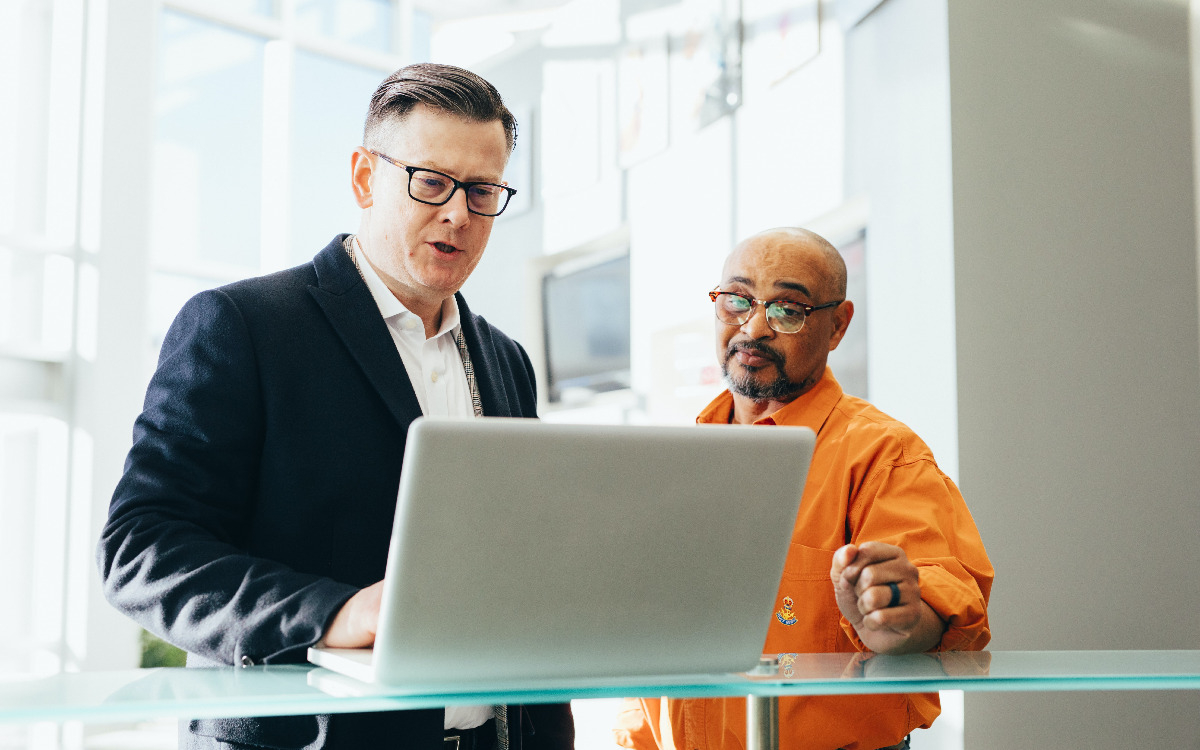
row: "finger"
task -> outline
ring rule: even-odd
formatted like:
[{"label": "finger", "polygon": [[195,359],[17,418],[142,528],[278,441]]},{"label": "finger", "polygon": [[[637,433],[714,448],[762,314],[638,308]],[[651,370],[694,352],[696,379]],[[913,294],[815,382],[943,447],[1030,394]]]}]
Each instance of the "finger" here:
[{"label": "finger", "polygon": [[898,582],[888,582],[887,586],[889,590],[889,599],[887,604],[885,604],[883,608],[893,608],[899,606],[902,602],[902,592]]},{"label": "finger", "polygon": [[835,584],[842,580],[848,585],[852,586],[855,582],[858,574],[858,568],[855,568],[852,576],[847,574],[847,570],[853,565],[858,553],[858,548],[852,544],[841,547],[834,553],[830,575]]},{"label": "finger", "polygon": [[861,596],[869,587],[885,585],[892,581],[907,583],[915,587],[919,586],[919,570],[905,558],[894,558],[888,560],[867,565],[856,579],[856,589]]},{"label": "finger", "polygon": [[893,609],[902,606],[913,599],[909,587],[901,582],[892,581],[887,583],[870,587],[860,594],[858,599],[860,612],[865,615],[878,610]]},{"label": "finger", "polygon": [[858,545],[858,560],[866,564],[871,564],[903,557],[905,556],[904,550],[898,546],[876,541],[867,541]]},{"label": "finger", "polygon": [[893,608],[887,608],[877,609],[864,616],[859,626],[876,631],[888,631],[903,635],[908,635],[916,628],[920,620],[920,608],[911,603]]},{"label": "finger", "polygon": [[877,565],[891,565],[898,562],[902,565],[907,563],[907,558],[902,548],[881,542],[865,542],[856,546],[856,552],[852,563],[848,565],[844,574],[848,580],[857,581],[863,572]]}]

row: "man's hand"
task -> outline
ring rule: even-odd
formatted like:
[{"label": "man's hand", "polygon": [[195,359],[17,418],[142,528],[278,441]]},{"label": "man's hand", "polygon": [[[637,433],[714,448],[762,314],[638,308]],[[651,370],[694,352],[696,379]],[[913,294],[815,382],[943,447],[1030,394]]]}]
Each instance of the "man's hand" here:
[{"label": "man's hand", "polygon": [[365,648],[373,646],[378,626],[383,581],[380,581],[357,592],[345,603],[333,618],[322,640],[326,646],[337,648]]},{"label": "man's hand", "polygon": [[[938,645],[946,626],[936,612],[921,599],[918,571],[900,547],[879,542],[866,542],[860,545],[846,545],[835,552],[830,573],[838,606],[867,647],[877,653],[895,654],[923,652]],[[892,606],[894,596],[899,600]]]}]

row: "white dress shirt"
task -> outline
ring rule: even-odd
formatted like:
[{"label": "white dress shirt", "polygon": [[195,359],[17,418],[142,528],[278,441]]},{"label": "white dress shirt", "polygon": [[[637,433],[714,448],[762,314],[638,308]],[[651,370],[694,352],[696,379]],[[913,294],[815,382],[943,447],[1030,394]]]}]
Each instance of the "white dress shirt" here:
[{"label": "white dress shirt", "polygon": [[[441,329],[432,337],[427,339],[422,319],[404,307],[383,282],[363,254],[359,253],[359,266],[363,277],[385,321],[408,374],[423,414],[431,416],[475,416],[470,391],[456,339],[460,323],[459,309],[453,295],[443,302]],[[456,705],[445,708],[445,729],[467,729],[479,726],[494,716],[492,706]]]},{"label": "white dress shirt", "polygon": [[385,321],[406,369],[423,414],[430,416],[474,416],[469,388],[456,340],[461,320],[456,300],[452,295],[443,302],[441,327],[432,338],[426,338],[424,324],[421,318],[407,309],[393,294],[379,277],[365,257],[360,257],[359,263],[363,277]]}]

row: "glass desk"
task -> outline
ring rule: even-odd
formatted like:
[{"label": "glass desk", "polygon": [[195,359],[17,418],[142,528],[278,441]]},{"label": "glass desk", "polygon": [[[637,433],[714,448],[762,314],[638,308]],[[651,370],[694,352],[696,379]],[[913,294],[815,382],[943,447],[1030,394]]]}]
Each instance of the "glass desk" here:
[{"label": "glass desk", "polygon": [[1200,651],[1130,651],[955,652],[901,656],[846,654],[787,654],[765,660],[759,668],[747,673],[667,677],[657,676],[552,680],[529,683],[473,683],[418,690],[365,684],[308,664],[211,669],[158,669],[64,674],[36,679],[0,675],[0,723],[83,721],[111,723],[167,717],[197,718],[378,711],[466,704],[564,702],[574,699],[625,697],[698,697],[747,696],[751,747],[777,747],[775,704],[779,696],[806,695],[962,691],[1051,691],[1200,689]]}]

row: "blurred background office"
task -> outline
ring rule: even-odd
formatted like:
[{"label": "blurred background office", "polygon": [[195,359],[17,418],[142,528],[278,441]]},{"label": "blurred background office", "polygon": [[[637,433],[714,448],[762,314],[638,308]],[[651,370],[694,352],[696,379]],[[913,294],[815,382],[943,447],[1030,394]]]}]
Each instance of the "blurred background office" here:
[{"label": "blurred background office", "polygon": [[[506,179],[521,192],[496,224],[488,253],[464,290],[474,309],[525,344],[538,367],[544,418],[588,422],[687,422],[720,387],[707,291],[717,284],[722,257],[738,239],[770,226],[803,224],[825,234],[847,254],[859,315],[833,366],[845,385],[917,429],[967,496],[999,574],[992,602],[993,649],[1200,648],[1200,545],[1200,303],[1198,299],[1194,3],[1178,0],[472,0],[7,0],[0,4],[0,601],[0,679],[138,666],[154,647],[101,600],[91,553],[166,326],[194,291],[306,261],[336,233],[358,227],[347,169],[371,91],[386,74],[409,61],[430,60],[465,65],[495,82],[522,125]],[[1200,698],[1191,693],[946,694],[947,713],[920,747],[1200,747]],[[0,728],[0,748],[166,747],[172,732],[73,724]],[[597,733],[606,742],[604,708],[579,711]]]}]

